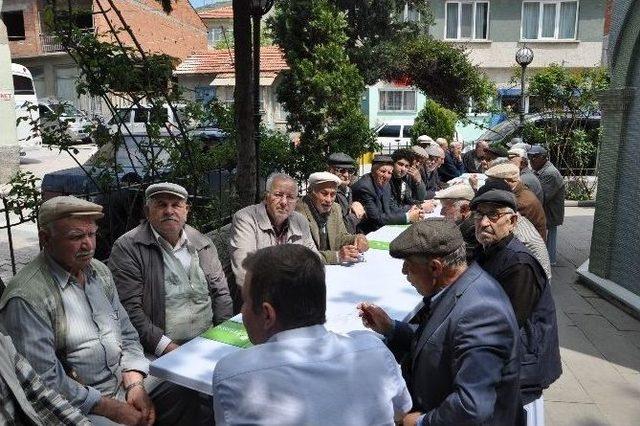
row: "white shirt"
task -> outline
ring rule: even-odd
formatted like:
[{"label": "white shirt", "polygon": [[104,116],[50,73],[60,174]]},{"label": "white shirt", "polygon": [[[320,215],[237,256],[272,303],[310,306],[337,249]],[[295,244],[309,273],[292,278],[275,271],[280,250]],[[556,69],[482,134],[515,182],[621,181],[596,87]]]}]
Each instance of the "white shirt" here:
[{"label": "white shirt", "polygon": [[213,377],[213,398],[216,425],[258,424],[299,425],[391,425],[411,408],[411,399],[399,367],[394,357],[377,336],[370,332],[362,331],[341,335],[328,331],[321,325],[288,330],[274,335],[267,342],[228,355],[217,363]]}]

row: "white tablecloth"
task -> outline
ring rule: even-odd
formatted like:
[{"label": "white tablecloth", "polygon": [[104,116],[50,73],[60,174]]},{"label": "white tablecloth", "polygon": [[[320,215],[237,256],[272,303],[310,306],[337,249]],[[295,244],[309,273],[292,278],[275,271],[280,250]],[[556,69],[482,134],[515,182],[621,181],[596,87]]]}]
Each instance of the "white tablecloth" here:
[{"label": "white tablecloth", "polygon": [[[327,328],[339,333],[364,329],[356,310],[356,304],[363,301],[370,301],[384,308],[393,319],[406,320],[412,316],[421,302],[421,297],[407,281],[402,273],[402,261],[391,258],[386,250],[371,249],[364,254],[365,261],[347,266],[326,266],[327,298]],[[151,371],[153,375],[201,392],[211,394],[211,385],[213,371],[217,361],[227,354],[243,349],[199,337],[151,363]],[[388,242],[405,229],[402,227],[388,226],[368,235],[369,239]],[[240,316],[233,318],[241,322]]]}]

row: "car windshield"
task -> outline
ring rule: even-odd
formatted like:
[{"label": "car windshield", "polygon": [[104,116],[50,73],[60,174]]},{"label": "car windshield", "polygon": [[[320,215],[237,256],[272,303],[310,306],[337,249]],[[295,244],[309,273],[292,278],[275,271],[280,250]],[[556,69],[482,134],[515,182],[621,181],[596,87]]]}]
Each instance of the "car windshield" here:
[{"label": "car windshield", "polygon": [[74,106],[70,104],[64,103],[54,103],[50,104],[50,108],[57,113],[59,112],[60,114],[68,117],[83,116],[84,114]]},{"label": "car windshield", "polygon": [[485,131],[478,139],[480,140],[495,141],[501,140],[510,134],[516,129],[517,123],[509,120],[506,120],[502,122]]},{"label": "car windshield", "polygon": [[137,173],[141,174],[148,168],[150,163],[162,162],[165,165],[169,157],[168,153],[160,147],[150,143],[145,139],[140,140],[136,143],[134,139],[130,137],[124,137],[114,157],[114,146],[111,142],[104,145],[85,162],[85,166],[113,167],[115,161],[124,171],[135,168]]}]

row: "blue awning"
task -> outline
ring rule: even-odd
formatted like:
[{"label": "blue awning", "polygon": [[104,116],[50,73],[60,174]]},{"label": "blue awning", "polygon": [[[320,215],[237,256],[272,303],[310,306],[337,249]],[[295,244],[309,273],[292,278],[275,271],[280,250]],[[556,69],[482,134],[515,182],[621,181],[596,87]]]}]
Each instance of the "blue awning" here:
[{"label": "blue awning", "polygon": [[497,90],[499,96],[503,97],[506,96],[520,96],[521,92],[521,88],[502,88]]}]

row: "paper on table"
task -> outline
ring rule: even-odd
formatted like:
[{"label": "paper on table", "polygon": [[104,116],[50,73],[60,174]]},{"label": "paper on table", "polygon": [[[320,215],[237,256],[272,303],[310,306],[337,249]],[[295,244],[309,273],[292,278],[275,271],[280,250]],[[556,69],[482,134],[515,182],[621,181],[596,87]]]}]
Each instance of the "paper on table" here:
[{"label": "paper on table", "polygon": [[211,328],[201,335],[201,337],[220,342],[230,345],[242,348],[246,348],[252,346],[245,328],[243,324],[232,320],[227,320],[217,326]]}]

